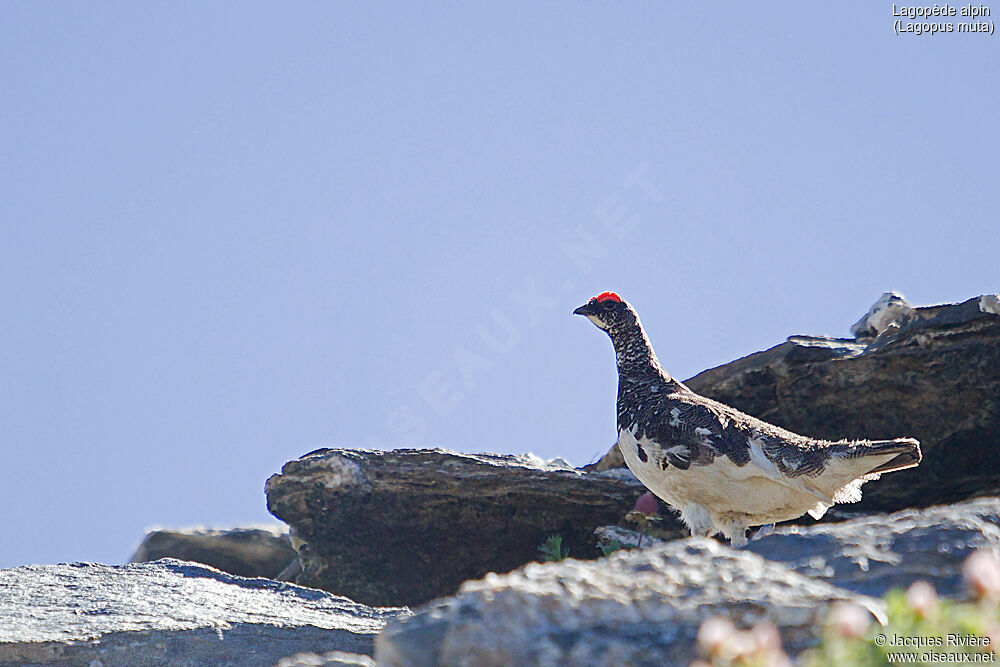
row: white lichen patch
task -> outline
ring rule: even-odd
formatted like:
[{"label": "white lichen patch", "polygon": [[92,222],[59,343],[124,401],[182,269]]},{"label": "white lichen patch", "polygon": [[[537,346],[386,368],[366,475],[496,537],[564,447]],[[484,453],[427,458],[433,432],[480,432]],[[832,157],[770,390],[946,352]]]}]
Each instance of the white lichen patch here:
[{"label": "white lichen patch", "polygon": [[531,452],[529,452],[523,455],[526,463],[531,467],[535,467],[546,470],[575,470],[574,466],[564,458],[560,457],[556,457],[549,459],[545,459]]},{"label": "white lichen patch", "polygon": [[884,332],[892,325],[897,323],[913,309],[904,296],[898,292],[892,291],[885,293],[872,305],[867,314],[851,327],[851,333],[856,337],[862,337],[872,335],[876,336]]},{"label": "white lichen patch", "polygon": [[1000,294],[988,294],[980,297],[979,307],[982,312],[1000,315]]},{"label": "white lichen patch", "polygon": [[322,485],[328,489],[339,489],[364,485],[367,481],[359,463],[342,456],[335,456],[321,460],[324,471],[320,474]]}]

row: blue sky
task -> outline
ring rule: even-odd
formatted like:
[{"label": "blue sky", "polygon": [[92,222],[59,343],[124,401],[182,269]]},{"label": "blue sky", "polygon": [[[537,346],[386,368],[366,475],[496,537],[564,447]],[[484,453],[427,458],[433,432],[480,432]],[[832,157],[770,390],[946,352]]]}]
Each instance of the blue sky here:
[{"label": "blue sky", "polygon": [[231,525],[268,521],[262,483],[285,462],[320,446],[441,446],[461,451],[532,452],[584,464],[607,450],[614,438],[615,365],[607,337],[570,311],[601,290],[616,290],[638,308],[665,368],[681,379],[802,333],[842,335],[883,291],[896,288],[921,305],[997,291],[997,38],[979,35],[895,36],[889,3],[549,3],[35,3],[0,4],[0,457],[1,566],[80,560],[123,562],[148,526]]}]

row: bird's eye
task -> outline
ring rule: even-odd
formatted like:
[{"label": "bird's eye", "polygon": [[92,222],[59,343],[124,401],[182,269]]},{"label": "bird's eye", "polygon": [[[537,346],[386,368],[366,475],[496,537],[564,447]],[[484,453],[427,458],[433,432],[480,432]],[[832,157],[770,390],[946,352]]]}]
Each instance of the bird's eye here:
[{"label": "bird's eye", "polygon": [[613,309],[615,305],[613,301],[609,300],[603,302],[602,306],[603,306],[604,310],[609,311]]}]

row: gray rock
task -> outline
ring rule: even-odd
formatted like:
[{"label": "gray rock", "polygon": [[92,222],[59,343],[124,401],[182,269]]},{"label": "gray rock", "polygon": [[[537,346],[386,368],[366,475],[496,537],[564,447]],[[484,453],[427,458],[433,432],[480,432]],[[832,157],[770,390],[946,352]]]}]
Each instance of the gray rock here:
[{"label": "gray rock", "polygon": [[[619,522],[645,489],[631,476],[588,474],[562,465],[545,464],[529,456],[459,454],[438,449],[380,451],[322,449],[288,463],[265,486],[269,511],[293,527],[304,569],[297,582],[327,590],[373,605],[419,604],[456,591],[462,582],[492,572],[506,572],[539,557],[537,548],[550,534],[560,534],[572,557],[598,557],[594,528]],[[671,515],[658,526],[658,534],[676,537],[687,533]]]},{"label": "gray rock", "polygon": [[958,304],[944,304],[932,306],[912,307],[903,296],[897,292],[886,292],[855,325],[851,326],[851,333],[859,339],[883,336],[887,333],[896,333],[924,327],[940,327],[968,322],[990,315],[1000,315],[1000,295],[994,294],[978,296]]},{"label": "gray rock", "polygon": [[[1000,494],[1000,471],[997,434],[1000,430],[1000,320],[995,311],[996,298],[989,295],[958,304],[914,309],[905,317],[900,317],[877,338],[860,340],[796,336],[773,348],[703,372],[685,382],[692,390],[800,434],[826,439],[915,437],[920,440],[924,459],[918,468],[893,473],[865,486],[863,500],[855,505],[837,505],[826,520],[840,520],[847,516],[948,503],[979,496]],[[616,446],[592,469],[601,470],[624,465]]]},{"label": "gray rock", "polygon": [[239,528],[224,530],[214,530],[197,528],[174,530],[160,529],[152,530],[147,534],[131,559],[133,563],[154,561],[164,558],[170,558],[201,563],[237,576],[275,578],[298,556],[290,543],[287,528],[275,527]]},{"label": "gray rock", "polygon": [[857,338],[869,337],[879,335],[894,325],[898,326],[898,322],[909,315],[914,309],[901,293],[893,291],[884,293],[861,319],[851,327],[851,333]]},{"label": "gray rock", "polygon": [[618,543],[623,548],[652,548],[663,544],[666,542],[649,534],[643,534],[638,530],[623,528],[620,526],[603,526],[595,529],[594,533],[597,537],[600,543],[607,545]]},{"label": "gray rock", "polygon": [[332,651],[321,655],[313,653],[303,653],[281,659],[274,667],[335,667],[343,665],[348,665],[358,667],[376,667],[373,659],[367,655],[337,651]]},{"label": "gray rock", "polygon": [[116,566],[83,563],[21,567],[0,571],[0,664],[97,664],[137,667],[168,664],[189,666],[246,665],[273,665],[279,658],[301,652],[339,650],[370,655],[374,636],[387,620],[410,613],[402,608],[376,609],[320,591],[268,580],[239,578],[198,564],[166,559],[157,562]]},{"label": "gray rock", "polygon": [[889,515],[872,515],[840,523],[778,527],[772,534],[750,542],[747,549],[770,560],[781,562],[802,574],[827,580],[841,588],[879,597],[892,588],[906,588],[919,579],[931,583],[940,595],[959,598],[963,593],[962,564],[973,551],[980,548],[1000,548],[1000,498],[986,498],[954,505],[904,511]]},{"label": "gray rock", "polygon": [[766,619],[776,624],[789,654],[795,654],[815,643],[817,624],[832,602],[846,600],[858,602],[884,618],[879,602],[844,591],[746,551],[737,551],[708,539],[692,538],[647,550],[619,552],[606,559],[528,565],[507,575],[494,575],[464,584],[456,596],[421,607],[412,617],[387,624],[376,641],[376,661],[380,666],[415,665],[514,665],[569,664],[608,665],[687,665],[696,656],[695,639],[701,622],[715,615],[729,616],[738,626],[749,627]]},{"label": "gray rock", "polygon": [[[832,585],[861,594],[880,597],[892,589],[905,589],[918,580],[929,582],[941,596],[959,598],[966,596],[961,568],[966,560],[977,549],[1000,549],[1000,498],[984,498],[951,505],[858,517],[838,523],[820,523],[809,526],[795,525],[780,526],[765,535],[752,538],[746,549],[769,560],[781,563],[803,575],[826,580]],[[615,542],[635,549],[640,532],[618,526],[604,526],[594,532],[604,542]],[[641,548],[652,548],[664,542],[650,535],[644,535]]]},{"label": "gray rock", "polygon": [[1000,294],[990,294],[981,296],[979,300],[979,307],[982,312],[996,315],[1000,315]]}]

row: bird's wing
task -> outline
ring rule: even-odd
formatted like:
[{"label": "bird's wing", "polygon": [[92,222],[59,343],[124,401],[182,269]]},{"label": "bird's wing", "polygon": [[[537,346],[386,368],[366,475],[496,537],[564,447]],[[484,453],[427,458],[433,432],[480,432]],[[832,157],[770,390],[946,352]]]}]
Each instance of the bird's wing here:
[{"label": "bird's wing", "polygon": [[668,463],[682,469],[713,464],[723,456],[732,466],[732,476],[745,478],[758,477],[765,478],[785,487],[813,496],[820,502],[832,504],[832,498],[812,484],[812,479],[822,472],[829,452],[826,448],[808,444],[814,441],[781,429],[699,396],[666,396],[659,406],[659,418],[651,421],[643,433],[637,435],[656,443]]}]

